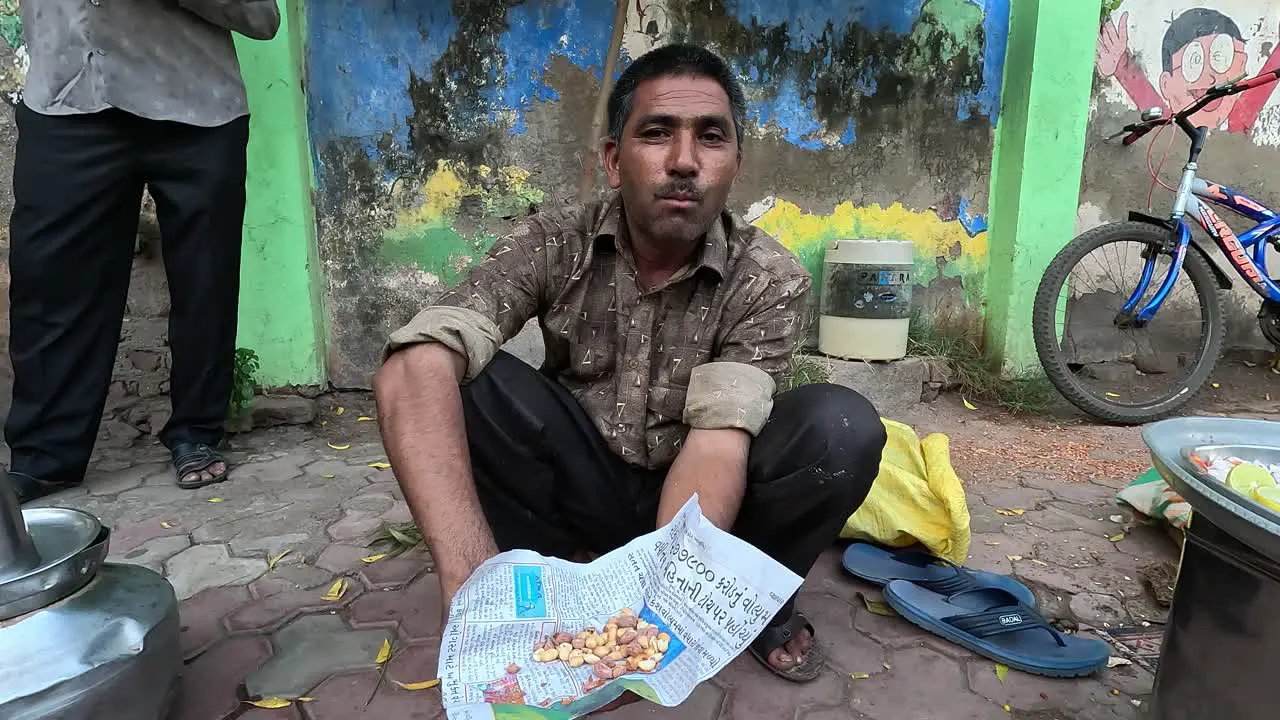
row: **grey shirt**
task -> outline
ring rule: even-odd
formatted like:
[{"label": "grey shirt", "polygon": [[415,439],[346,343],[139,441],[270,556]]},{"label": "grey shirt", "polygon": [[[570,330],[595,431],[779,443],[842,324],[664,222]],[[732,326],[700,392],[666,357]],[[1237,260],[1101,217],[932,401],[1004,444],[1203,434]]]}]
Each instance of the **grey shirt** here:
[{"label": "grey shirt", "polygon": [[21,4],[25,41],[30,59],[23,95],[24,104],[35,112],[52,115],[85,114],[115,108],[149,119],[166,120],[207,127],[225,124],[247,113],[245,90],[231,34],[232,30],[254,39],[267,40],[275,36],[281,21],[276,0],[26,0]]}]

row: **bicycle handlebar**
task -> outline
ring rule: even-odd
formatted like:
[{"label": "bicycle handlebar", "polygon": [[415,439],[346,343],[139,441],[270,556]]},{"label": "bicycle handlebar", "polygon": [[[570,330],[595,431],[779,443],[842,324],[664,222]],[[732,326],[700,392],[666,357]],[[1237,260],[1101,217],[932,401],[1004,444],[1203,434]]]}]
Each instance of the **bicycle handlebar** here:
[{"label": "bicycle handlebar", "polygon": [[1187,135],[1195,139],[1197,128],[1189,123],[1188,118],[1198,112],[1214,100],[1236,94],[1280,80],[1280,68],[1246,80],[1242,77],[1210,88],[1196,102],[1173,115],[1150,121],[1144,121],[1127,125],[1111,138],[1127,133],[1122,143],[1127,146],[1132,144],[1155,128],[1175,122]]}]

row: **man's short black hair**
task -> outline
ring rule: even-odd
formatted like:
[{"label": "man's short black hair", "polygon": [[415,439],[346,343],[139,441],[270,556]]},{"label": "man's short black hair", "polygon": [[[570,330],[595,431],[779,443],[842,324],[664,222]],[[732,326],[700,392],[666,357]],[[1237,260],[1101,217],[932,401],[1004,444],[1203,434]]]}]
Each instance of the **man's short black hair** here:
[{"label": "man's short black hair", "polygon": [[692,76],[715,80],[728,95],[739,151],[742,147],[746,101],[742,86],[727,63],[720,57],[704,48],[689,44],[671,44],[649,51],[630,64],[621,74],[610,93],[608,105],[609,134],[615,142],[620,142],[623,129],[633,110],[635,93],[642,82],[656,78],[674,76]]},{"label": "man's short black hair", "polygon": [[1171,22],[1163,38],[1162,51],[1163,68],[1165,72],[1173,72],[1173,56],[1196,38],[1221,34],[1226,34],[1238,41],[1243,41],[1243,37],[1236,23],[1221,12],[1206,8],[1195,8],[1186,11]]}]

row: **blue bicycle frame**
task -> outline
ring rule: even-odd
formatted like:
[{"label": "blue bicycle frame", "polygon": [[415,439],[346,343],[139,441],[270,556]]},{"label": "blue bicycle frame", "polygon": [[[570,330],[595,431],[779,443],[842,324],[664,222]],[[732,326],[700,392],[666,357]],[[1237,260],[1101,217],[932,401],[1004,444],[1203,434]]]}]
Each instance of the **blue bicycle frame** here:
[{"label": "blue bicycle frame", "polygon": [[[1232,188],[1200,179],[1196,175],[1197,164],[1193,161],[1186,166],[1171,220],[1173,224],[1173,262],[1166,277],[1147,304],[1135,314],[1134,310],[1151,285],[1159,252],[1148,253],[1138,285],[1121,311],[1121,315],[1131,317],[1139,327],[1150,321],[1167,298],[1180,272],[1192,238],[1186,215],[1190,213],[1221,250],[1234,269],[1259,296],[1268,301],[1280,303],[1280,286],[1269,277],[1266,266],[1267,245],[1280,233],[1280,214]],[[1258,223],[1254,227],[1238,236],[1210,206],[1210,202]]]}]

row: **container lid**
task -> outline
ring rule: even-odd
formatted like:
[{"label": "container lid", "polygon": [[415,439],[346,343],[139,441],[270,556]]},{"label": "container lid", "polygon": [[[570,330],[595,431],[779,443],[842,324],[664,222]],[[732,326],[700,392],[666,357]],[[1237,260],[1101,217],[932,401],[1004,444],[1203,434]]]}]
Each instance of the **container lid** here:
[{"label": "container lid", "polygon": [[54,603],[77,591],[93,578],[106,556],[108,533],[97,518],[86,512],[68,508],[36,508],[22,510],[22,518],[39,557],[38,565],[24,572],[0,581],[0,621],[30,612]]},{"label": "container lid", "polygon": [[855,263],[885,265],[900,264],[910,266],[914,264],[915,246],[913,242],[905,240],[839,239],[830,242],[826,249],[825,262],[836,263]]}]

